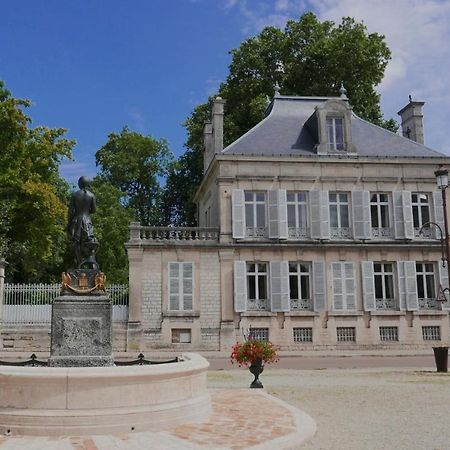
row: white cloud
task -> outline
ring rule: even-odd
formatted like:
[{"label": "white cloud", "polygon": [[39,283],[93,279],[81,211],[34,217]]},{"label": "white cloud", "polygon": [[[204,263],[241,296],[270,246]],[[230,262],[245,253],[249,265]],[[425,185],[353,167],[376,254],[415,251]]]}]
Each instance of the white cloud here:
[{"label": "white cloud", "polygon": [[127,112],[129,118],[131,119],[133,127],[138,131],[140,132],[144,132],[146,128],[146,120],[143,114],[139,108],[135,106],[132,106]]}]

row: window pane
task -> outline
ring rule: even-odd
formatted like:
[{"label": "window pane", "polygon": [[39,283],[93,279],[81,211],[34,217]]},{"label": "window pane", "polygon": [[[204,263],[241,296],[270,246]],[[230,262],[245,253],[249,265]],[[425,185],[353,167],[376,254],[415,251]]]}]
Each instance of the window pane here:
[{"label": "window pane", "polygon": [[349,202],[348,201],[348,195],[344,193],[340,193],[339,196],[339,198],[340,202],[345,203]]},{"label": "window pane", "polygon": [[260,202],[261,201],[265,201],[265,194],[263,193],[256,193],[256,201]]},{"label": "window pane", "polygon": [[343,146],[344,141],[343,120],[341,119],[335,119],[335,123],[336,143],[336,149],[341,150],[344,148],[344,144]]},{"label": "window pane", "polygon": [[262,273],[266,272],[267,266],[265,263],[259,263],[258,266],[258,272],[264,272]]},{"label": "window pane", "polygon": [[348,206],[346,205],[341,205],[340,211],[340,215],[341,227],[347,227],[349,226],[348,211]]},{"label": "window pane", "polygon": [[417,228],[421,226],[419,219],[419,213],[418,208],[417,206],[413,206],[413,211],[412,209],[413,215],[413,226]]},{"label": "window pane", "polygon": [[288,202],[292,202],[295,201],[295,194],[291,192],[288,192],[287,195],[287,200]]},{"label": "window pane", "polygon": [[333,227],[338,227],[338,220],[337,205],[330,205],[330,226]]},{"label": "window pane", "polygon": [[417,203],[418,199],[418,194],[413,193],[411,194],[412,198],[412,201],[413,203]]},{"label": "window pane", "polygon": [[296,227],[295,214],[295,205],[289,205],[287,206],[288,218],[288,226],[291,227]]},{"label": "window pane", "polygon": [[298,198],[298,202],[306,202],[306,194],[307,193],[301,192],[297,194]]},{"label": "window pane", "polygon": [[303,272],[304,272],[308,273],[309,271],[309,265],[305,264],[299,264],[300,268],[300,271]]},{"label": "window pane", "polygon": [[383,298],[382,287],[382,279],[381,275],[376,275],[374,276],[375,286],[375,294],[376,298]]},{"label": "window pane", "polygon": [[381,264],[379,263],[375,263],[374,266],[374,271],[377,272],[381,272]]},{"label": "window pane", "polygon": [[382,205],[384,206],[381,206],[381,226],[384,227],[388,227],[389,225],[388,209],[386,205]]},{"label": "window pane", "polygon": [[434,272],[433,264],[432,263],[428,263],[426,264],[425,265],[425,270],[428,272]]},{"label": "window pane", "polygon": [[384,271],[387,272],[392,272],[392,264],[390,263],[385,263],[384,266]]},{"label": "window pane", "polygon": [[379,198],[380,202],[387,202],[388,200],[387,194],[379,194]]},{"label": "window pane", "polygon": [[377,208],[375,205],[371,205],[371,226],[375,228],[379,227],[378,222]]},{"label": "window pane", "polygon": [[416,277],[417,281],[418,297],[419,298],[425,298],[424,289],[423,277],[422,276],[418,276]]},{"label": "window pane", "polygon": [[301,277],[301,298],[304,299],[309,299],[310,297],[309,277],[308,276],[305,276]]},{"label": "window pane", "polygon": [[247,263],[247,271],[250,272],[255,272],[255,267],[256,267],[254,263]]},{"label": "window pane", "polygon": [[257,222],[256,226],[259,227],[265,227],[265,205],[263,204],[257,204]]},{"label": "window pane", "polygon": [[268,279],[264,276],[260,276],[259,278],[258,276],[258,283],[259,299],[266,299],[267,297],[266,280]]},{"label": "window pane", "polygon": [[337,197],[336,193],[329,193],[329,201],[332,202],[336,202],[337,198]]},{"label": "window pane", "polygon": [[386,297],[387,299],[391,299],[394,298],[393,281],[393,277],[389,275],[387,276],[385,276],[385,285]]},{"label": "window pane", "polygon": [[253,192],[245,191],[244,194],[245,201],[252,201],[253,199]]},{"label": "window pane", "polygon": [[297,277],[296,275],[293,275],[289,276],[290,295],[290,299],[298,299],[298,284]]},{"label": "window pane", "polygon": [[421,207],[422,219],[422,225],[429,222],[430,220],[429,210],[428,206],[423,206]]},{"label": "window pane", "polygon": [[253,275],[249,275],[247,279],[248,283],[248,298],[251,299],[255,299],[256,294],[255,289],[255,276]]},{"label": "window pane", "polygon": [[289,272],[297,272],[297,263],[289,262]]},{"label": "window pane", "polygon": [[427,194],[420,194],[419,196],[421,204],[422,203],[428,203],[428,198]]},{"label": "window pane", "polygon": [[299,223],[299,227],[305,228],[307,225],[306,205],[299,205],[298,208]]},{"label": "window pane", "polygon": [[427,275],[426,277],[427,293],[427,297],[430,298],[435,298],[435,289],[434,276],[432,275]]},{"label": "window pane", "polygon": [[253,210],[253,204],[246,204],[245,207],[246,222],[246,226],[249,227],[253,228],[254,227]]}]

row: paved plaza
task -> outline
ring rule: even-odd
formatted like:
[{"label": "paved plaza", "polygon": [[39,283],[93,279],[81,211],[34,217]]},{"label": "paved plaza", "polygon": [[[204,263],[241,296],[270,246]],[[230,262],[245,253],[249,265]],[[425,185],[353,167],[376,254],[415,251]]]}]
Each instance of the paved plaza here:
[{"label": "paved plaza", "polygon": [[[409,361],[422,363],[414,367],[403,367],[409,358],[374,359],[342,358],[327,368],[326,358],[315,360],[315,369],[291,369],[283,367],[294,365],[299,358],[287,360],[276,367],[267,367],[261,376],[265,387],[264,392],[247,389],[251,379],[250,373],[242,368],[210,370],[208,380],[213,400],[214,413],[208,422],[180,426],[172,430],[153,433],[131,433],[127,435],[55,438],[0,437],[0,450],[44,449],[48,450],[175,449],[280,449],[284,448],[305,449],[379,450],[383,449],[408,450],[450,450],[450,374],[437,374],[429,356]],[[300,446],[294,441],[312,432],[308,416],[313,418],[317,426],[316,434]],[[220,366],[220,361],[214,361],[212,367]],[[390,360],[392,367],[384,367]],[[332,367],[339,363],[343,368]]]}]

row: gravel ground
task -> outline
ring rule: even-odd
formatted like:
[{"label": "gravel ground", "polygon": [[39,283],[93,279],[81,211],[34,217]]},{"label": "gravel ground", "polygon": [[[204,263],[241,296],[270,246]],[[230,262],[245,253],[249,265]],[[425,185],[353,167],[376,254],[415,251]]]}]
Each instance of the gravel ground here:
[{"label": "gravel ground", "polygon": [[[443,450],[450,449],[450,374],[437,374],[434,369],[389,368],[304,370],[266,368],[261,378],[267,392],[301,409],[314,418],[317,424],[317,432],[314,438],[299,448],[303,449],[350,450],[379,450],[383,449],[408,450],[416,449],[425,450]],[[247,386],[251,380],[251,374],[245,369],[209,371],[208,378],[210,388],[230,388]]]}]

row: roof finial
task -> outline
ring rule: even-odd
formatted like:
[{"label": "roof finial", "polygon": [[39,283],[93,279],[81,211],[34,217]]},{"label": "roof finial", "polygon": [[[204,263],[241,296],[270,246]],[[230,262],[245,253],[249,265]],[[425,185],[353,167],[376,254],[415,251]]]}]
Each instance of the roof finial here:
[{"label": "roof finial", "polygon": [[340,98],[344,100],[348,100],[347,96],[346,93],[347,95],[347,90],[345,88],[343,84],[343,82],[341,82],[341,86],[339,91],[341,95],[340,94]]},{"label": "roof finial", "polygon": [[413,99],[412,101],[412,97],[410,93],[409,96],[409,102],[412,103]]},{"label": "roof finial", "polygon": [[274,88],[275,93],[274,96],[275,97],[279,97],[280,95],[280,87],[278,83],[278,81],[276,81]]}]

